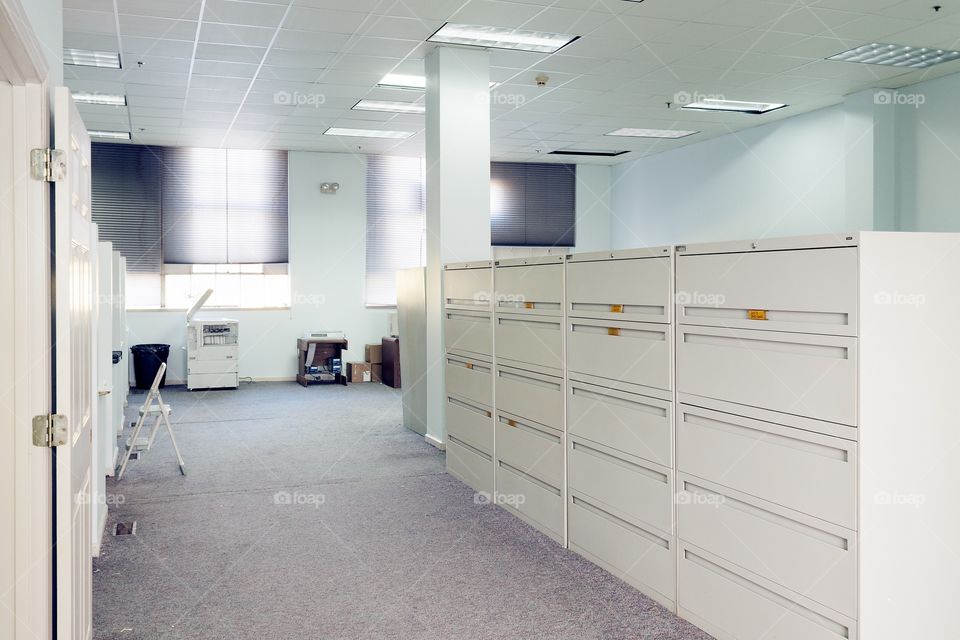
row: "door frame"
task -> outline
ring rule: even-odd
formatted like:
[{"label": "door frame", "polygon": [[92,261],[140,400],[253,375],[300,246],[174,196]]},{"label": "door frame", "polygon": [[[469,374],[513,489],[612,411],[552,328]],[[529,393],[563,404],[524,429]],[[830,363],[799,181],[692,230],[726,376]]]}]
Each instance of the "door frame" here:
[{"label": "door frame", "polygon": [[51,406],[50,188],[48,183],[30,178],[29,150],[50,146],[50,104],[46,81],[49,70],[42,49],[19,0],[0,0],[0,111],[9,116],[0,119],[0,127],[9,128],[0,135],[0,244],[0,351],[13,356],[0,374],[3,401],[0,405],[0,450],[4,463],[0,469],[0,575],[14,576],[13,584],[0,584],[0,636],[17,640],[52,638],[53,631],[52,596],[53,551],[52,546],[52,449],[33,446],[32,416],[49,413]]}]

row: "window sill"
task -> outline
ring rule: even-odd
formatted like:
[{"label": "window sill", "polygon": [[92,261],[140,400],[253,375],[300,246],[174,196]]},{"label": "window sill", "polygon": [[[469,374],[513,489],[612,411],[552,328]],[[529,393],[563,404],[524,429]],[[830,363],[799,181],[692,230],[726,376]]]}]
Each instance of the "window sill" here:
[{"label": "window sill", "polygon": [[[198,311],[231,312],[268,311],[289,311],[293,308],[288,306],[286,307],[203,307]],[[186,308],[148,307],[138,307],[136,308],[128,308],[127,311],[132,312],[173,312],[182,314],[189,310]]]}]

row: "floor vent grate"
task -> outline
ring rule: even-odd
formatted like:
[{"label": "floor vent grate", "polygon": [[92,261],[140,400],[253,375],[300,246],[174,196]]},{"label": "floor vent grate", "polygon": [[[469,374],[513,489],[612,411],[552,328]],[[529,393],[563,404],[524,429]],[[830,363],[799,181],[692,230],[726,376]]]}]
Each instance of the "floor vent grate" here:
[{"label": "floor vent grate", "polygon": [[137,525],[136,521],[129,523],[125,523],[121,522],[117,523],[115,531],[115,535],[119,536],[124,535],[135,535]]}]

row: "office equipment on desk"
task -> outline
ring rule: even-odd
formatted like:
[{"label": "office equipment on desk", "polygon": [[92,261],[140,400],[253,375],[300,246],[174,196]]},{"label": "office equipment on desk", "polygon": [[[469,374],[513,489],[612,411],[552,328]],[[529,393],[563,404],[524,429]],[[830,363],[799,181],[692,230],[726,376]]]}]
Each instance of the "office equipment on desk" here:
[{"label": "office equipment on desk", "polygon": [[214,292],[209,288],[188,311],[186,316],[188,328],[187,351],[187,386],[189,390],[221,388],[237,388],[239,384],[239,321],[231,319],[195,320],[194,316]]},{"label": "office equipment on desk", "polygon": [[[347,379],[344,375],[343,367],[342,352],[348,349],[348,343],[345,337],[329,338],[301,338],[297,340],[298,360],[297,382],[305,387],[313,384],[347,384]],[[343,332],[336,332],[342,336]]]}]

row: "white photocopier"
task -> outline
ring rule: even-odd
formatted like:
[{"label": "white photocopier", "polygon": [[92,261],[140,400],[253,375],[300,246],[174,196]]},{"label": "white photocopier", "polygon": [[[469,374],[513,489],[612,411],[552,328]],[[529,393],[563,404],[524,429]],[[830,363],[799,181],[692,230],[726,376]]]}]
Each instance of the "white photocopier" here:
[{"label": "white photocopier", "polygon": [[232,319],[194,319],[195,315],[214,291],[209,288],[187,312],[187,386],[189,390],[221,388],[237,388],[239,384],[239,321]]}]

